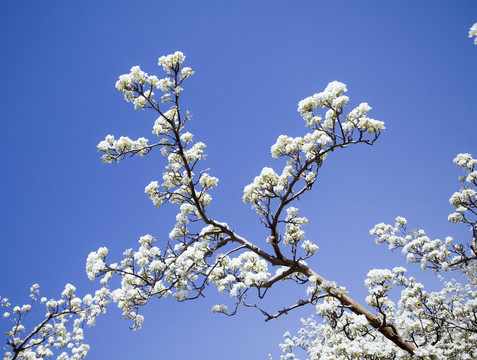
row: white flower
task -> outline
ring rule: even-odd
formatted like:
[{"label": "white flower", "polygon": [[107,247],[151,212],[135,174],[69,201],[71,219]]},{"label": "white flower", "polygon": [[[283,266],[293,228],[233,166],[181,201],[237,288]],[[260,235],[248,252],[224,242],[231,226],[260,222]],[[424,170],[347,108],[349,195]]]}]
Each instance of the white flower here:
[{"label": "white flower", "polygon": [[474,40],[474,44],[476,44],[477,45],[477,23],[476,23],[470,28],[469,33],[469,37],[476,37]]},{"label": "white flower", "polygon": [[71,297],[76,290],[76,288],[72,285],[68,283],[68,284],[65,285],[65,288],[61,295],[63,297]]},{"label": "white flower", "polygon": [[308,240],[305,240],[302,244],[301,246],[307,253],[309,255],[316,253],[319,249],[319,247]]},{"label": "white flower", "polygon": [[158,61],[158,65],[162,66],[164,70],[164,71],[169,72],[175,67],[182,64],[185,59],[185,57],[182,52],[178,51],[177,51],[173,54],[172,54],[165,56],[161,56]]},{"label": "white flower", "polygon": [[226,305],[213,305],[212,308],[212,312],[215,313],[219,312],[220,313],[226,313],[228,309]]}]

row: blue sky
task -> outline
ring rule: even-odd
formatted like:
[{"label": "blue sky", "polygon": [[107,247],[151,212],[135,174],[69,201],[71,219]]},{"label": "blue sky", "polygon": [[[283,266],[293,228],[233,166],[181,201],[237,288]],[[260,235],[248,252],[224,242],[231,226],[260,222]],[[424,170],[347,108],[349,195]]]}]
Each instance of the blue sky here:
[{"label": "blue sky", "polygon": [[[26,302],[29,286],[39,282],[43,296],[58,297],[67,281],[77,286],[79,295],[93,291],[99,284],[91,283],[84,273],[86,255],[100,246],[108,246],[112,259],[118,259],[124,249],[136,246],[139,236],[149,233],[165,242],[178,210],[169,205],[157,210],[143,192],[148,182],[161,178],[165,160],[156,153],[144,159],[130,159],[118,165],[102,165],[95,145],[108,134],[137,137],[150,135],[155,114],[134,112],[113,86],[118,76],[137,64],[150,74],[162,75],[156,58],[180,50],[196,73],[186,84],[183,100],[194,115],[189,131],[208,145],[206,165],[220,180],[210,212],[252,241],[262,242],[265,235],[253,210],[241,201],[243,188],[267,165],[279,170],[283,165],[270,158],[270,147],[281,133],[298,137],[306,131],[296,110],[298,101],[323,89],[333,79],[347,83],[351,106],[367,101],[373,108],[369,115],[385,122],[387,130],[374,147],[359,146],[331,154],[314,189],[298,206],[311,223],[305,228],[308,237],[320,246],[320,251],[310,263],[316,272],[349,288],[351,296],[360,301],[367,295],[363,282],[368,269],[402,265],[404,258],[376,245],[367,232],[378,222],[392,222],[397,215],[407,217],[411,226],[425,228],[432,237],[454,236],[468,242],[470,235],[466,228],[446,222],[451,209],[447,198],[460,187],[456,179],[461,173],[451,161],[458,152],[477,154],[477,48],[467,36],[470,26],[477,21],[477,1],[445,1],[246,1],[114,1],[3,1],[0,5],[0,42],[3,85],[0,89],[3,153],[1,160],[0,294],[19,304]],[[230,300],[210,289],[208,298],[196,302],[152,301],[145,311],[146,320],[142,331],[132,333],[118,310],[112,308],[86,334],[86,342],[92,346],[88,359],[190,359],[263,359],[271,352],[277,359],[282,333],[299,328],[299,318],[314,312],[312,306],[267,324],[254,309],[243,309],[233,318],[211,314],[210,306]],[[286,287],[271,293],[267,303],[273,312],[303,295],[304,289]],[[415,271],[426,282],[430,274]]]}]

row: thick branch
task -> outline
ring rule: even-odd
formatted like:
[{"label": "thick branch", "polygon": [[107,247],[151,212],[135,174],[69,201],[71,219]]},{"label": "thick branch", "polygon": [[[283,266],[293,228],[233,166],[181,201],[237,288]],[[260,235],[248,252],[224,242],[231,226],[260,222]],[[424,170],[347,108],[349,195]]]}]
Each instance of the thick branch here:
[{"label": "thick branch", "polygon": [[[384,324],[380,319],[347,295],[339,295],[329,294],[339,300],[341,304],[345,306],[354,313],[358,315],[364,315],[370,324],[387,338],[399,347],[411,354],[414,354],[415,346],[411,343],[406,341],[395,331],[394,327]],[[317,284],[321,284],[326,280],[308,267],[302,267],[301,272],[308,277],[315,276]]]}]

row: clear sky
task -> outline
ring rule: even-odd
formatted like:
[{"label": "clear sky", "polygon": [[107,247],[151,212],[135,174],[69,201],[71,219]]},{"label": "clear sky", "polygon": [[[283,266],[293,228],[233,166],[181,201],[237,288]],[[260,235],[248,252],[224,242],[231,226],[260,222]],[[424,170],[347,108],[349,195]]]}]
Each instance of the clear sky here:
[{"label": "clear sky", "polygon": [[[27,302],[28,288],[38,282],[43,296],[58,297],[67,282],[74,284],[82,295],[100,286],[87,280],[84,269],[86,256],[100,246],[108,246],[111,260],[117,260],[124,249],[136,247],[139,236],[150,233],[165,242],[178,210],[170,205],[157,210],[143,192],[149,181],[161,179],[165,159],[156,154],[144,159],[130,159],[117,165],[102,165],[95,146],[108,134],[149,137],[155,114],[135,112],[113,86],[118,76],[137,64],[150,74],[163,75],[157,64],[157,57],[181,50],[196,73],[185,85],[183,100],[194,115],[189,131],[208,145],[206,165],[220,181],[209,212],[251,240],[262,244],[265,234],[253,210],[241,201],[243,188],[267,165],[279,170],[283,165],[270,158],[270,147],[281,133],[298,137],[306,131],[296,110],[298,101],[322,90],[333,79],[347,83],[351,106],[367,101],[373,108],[369,116],[385,122],[387,130],[374,147],[351,147],[328,157],[313,191],[297,205],[311,222],[304,230],[321,249],[310,263],[315,271],[349,289],[352,297],[363,302],[367,292],[362,283],[369,269],[403,265],[403,257],[375,244],[368,232],[377,222],[392,222],[396,216],[406,216],[411,226],[425,228],[430,236],[440,238],[450,235],[467,241],[471,234],[465,228],[447,223],[450,195],[460,187],[456,179],[461,173],[451,161],[458,152],[477,154],[477,49],[467,32],[477,20],[476,0],[331,1],[311,0],[289,1],[63,1],[1,1],[0,6],[0,38],[2,82],[0,93],[3,151],[0,174],[1,226],[0,294],[19,304]],[[206,299],[183,304],[169,300],[153,301],[146,307],[144,329],[133,334],[117,309],[111,307],[86,334],[86,342],[92,346],[88,359],[265,359],[270,352],[277,359],[283,332],[300,328],[299,319],[314,312],[311,306],[269,323],[254,309],[243,309],[233,318],[211,314],[212,304],[230,302],[227,295],[219,295],[211,288]],[[304,289],[286,287],[270,293],[268,310],[278,310],[302,296]],[[415,270],[417,278],[426,281],[428,274]]]}]

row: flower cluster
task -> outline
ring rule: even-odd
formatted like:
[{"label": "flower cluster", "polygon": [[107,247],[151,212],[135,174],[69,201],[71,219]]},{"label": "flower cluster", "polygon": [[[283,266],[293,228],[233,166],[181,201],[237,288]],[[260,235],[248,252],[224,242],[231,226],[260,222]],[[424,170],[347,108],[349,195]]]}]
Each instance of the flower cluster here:
[{"label": "flower cluster", "polygon": [[[324,91],[313,95],[299,102],[298,106],[298,110],[306,122],[307,126],[313,129],[319,129],[328,132],[339,126],[349,136],[353,129],[357,129],[361,132],[377,133],[385,129],[383,122],[369,118],[366,115],[371,108],[367,103],[363,103],[349,113],[346,117],[346,121],[342,122],[339,117],[343,112],[343,107],[347,105],[349,101],[349,97],[342,95],[347,91],[346,84],[335,81],[329,84]],[[327,109],[324,122],[321,116],[314,114],[314,110],[317,110],[321,108]]]},{"label": "flower cluster", "polygon": [[[40,296],[39,285],[35,283],[30,290],[30,297],[33,303],[20,306],[12,306],[6,298],[1,299],[1,306],[8,310],[3,313],[3,318],[12,321],[13,327],[5,334],[8,338],[7,345],[8,350],[4,356],[4,360],[17,359],[40,359],[53,356],[55,348],[61,351],[57,358],[61,360],[77,360],[85,358],[89,350],[89,345],[83,343],[84,337],[83,324],[94,325],[97,315],[104,313],[109,301],[107,297],[109,293],[106,288],[96,292],[94,296],[89,294],[81,298],[75,295],[76,288],[72,284],[67,284],[59,299],[49,299]],[[43,304],[46,311],[44,320],[29,333],[25,333],[25,328],[22,324],[23,319],[33,310],[38,303]]]},{"label": "flower cluster", "polygon": [[[456,243],[452,237],[446,237],[444,242],[438,239],[431,240],[423,229],[407,231],[406,227],[407,221],[403,217],[398,217],[394,226],[381,223],[376,225],[369,233],[375,237],[378,244],[386,242],[391,250],[400,248],[407,258],[407,263],[420,263],[423,269],[430,268],[436,271],[443,270],[462,269],[477,256],[477,250],[473,243],[471,247]],[[477,162],[470,154],[459,154],[454,160],[455,164],[464,169],[466,174],[458,179],[466,184],[460,191],[453,194],[449,201],[457,209],[449,217],[449,221],[458,223],[470,224],[475,233],[476,225],[476,214],[477,206],[476,191],[471,186],[475,188],[477,184],[476,179],[477,173],[475,169]]]},{"label": "flower cluster", "polygon": [[142,157],[146,155],[150,151],[151,147],[148,144],[148,139],[142,137],[134,141],[128,137],[120,137],[119,139],[115,139],[113,135],[107,135],[105,140],[101,141],[97,146],[98,151],[103,152],[102,159],[103,163],[112,163],[122,158],[127,154],[135,155],[136,154]]},{"label": "flower cluster", "polygon": [[449,200],[450,204],[456,208],[454,212],[449,215],[449,221],[457,223],[461,223],[474,224],[477,218],[477,191],[476,193],[477,185],[477,159],[473,159],[471,155],[466,153],[464,154],[458,154],[454,160],[454,163],[463,169],[466,174],[458,179],[465,185],[459,191],[454,193]]},{"label": "flower cluster", "polygon": [[234,258],[221,254],[217,255],[217,266],[211,271],[210,281],[215,284],[217,288],[220,292],[227,291],[233,297],[240,297],[243,293],[243,289],[259,286],[269,278],[268,267],[266,262],[258,257],[254,252],[245,252]]},{"label": "flower cluster", "polygon": [[[175,52],[174,54],[160,57],[158,61],[158,65],[163,67],[168,76],[161,79],[154,75],[150,76],[146,73],[138,66],[133,66],[128,74],[121,75],[116,83],[116,88],[123,94],[126,101],[133,103],[135,109],[155,108],[158,103],[153,97],[154,93],[152,89],[156,88],[163,91],[162,102],[165,103],[170,102],[173,95],[178,96],[183,90],[181,86],[182,81],[195,73],[188,67],[180,68],[186,57],[180,52]],[[174,77],[179,74],[177,82]]]},{"label": "flower cluster", "polygon": [[335,311],[339,306],[338,299],[328,298],[317,306],[317,313],[325,318],[325,324],[312,316],[307,319],[301,319],[303,326],[300,330],[298,336],[292,336],[288,331],[284,335],[284,341],[280,346],[284,354],[280,356],[282,360],[298,360],[296,350],[301,349],[305,350],[310,360],[320,360],[351,359],[355,360],[366,359],[372,360],[395,359],[397,352],[404,355],[404,351],[400,350],[379,333],[370,329],[368,322],[364,315],[357,315],[348,311],[340,315]]},{"label": "flower cluster", "polygon": [[90,280],[95,280],[95,275],[104,269],[106,265],[103,260],[108,253],[108,249],[105,247],[100,247],[97,252],[91,252],[88,256],[86,262],[86,274]]},{"label": "flower cluster", "polygon": [[393,318],[395,310],[395,304],[388,296],[389,292],[393,289],[395,280],[397,276],[400,280],[403,273],[406,272],[406,269],[399,267],[392,270],[386,269],[374,269],[368,272],[367,277],[364,282],[370,294],[366,299],[367,304],[377,309],[382,322],[386,322],[388,318]]},{"label": "flower cluster", "polygon": [[465,247],[460,244],[455,244],[453,237],[446,237],[444,242],[438,239],[432,240],[426,235],[425,231],[421,229],[408,232],[402,225],[405,219],[398,217],[395,226],[389,225],[382,223],[376,225],[370,232],[370,234],[376,236],[376,241],[378,244],[387,243],[391,250],[399,248],[406,257],[408,263],[420,263],[423,269],[429,268],[435,271],[443,270],[445,271],[451,268],[459,267],[462,263],[461,260],[468,257]]},{"label": "flower cluster", "polygon": [[[150,235],[142,236],[139,241],[140,245],[138,251],[127,250],[120,263],[106,264],[107,248],[101,248],[97,251],[90,254],[87,261],[87,271],[90,278],[100,278],[104,289],[109,289],[109,284],[113,275],[118,275],[121,279],[121,286],[110,292],[110,300],[117,304],[122,311],[124,318],[133,320],[133,329],[139,329],[144,319],[138,312],[140,307],[145,305],[150,298],[173,297],[180,301],[196,298],[201,291],[205,282],[213,283],[220,292],[227,291],[233,297],[241,299],[248,289],[259,287],[270,278],[267,263],[256,254],[250,251],[242,252],[239,256],[232,258],[226,254],[217,254],[215,260],[210,263],[207,260],[214,246],[218,242],[214,238],[219,229],[209,225],[199,235],[200,239],[190,243],[180,242],[173,247],[169,247],[164,253],[154,244],[156,239]],[[214,312],[225,313],[228,308],[224,305],[212,307]]]},{"label": "flower cluster", "polygon": [[260,200],[265,197],[279,197],[281,192],[283,191],[288,183],[288,181],[292,176],[292,171],[291,167],[286,167],[280,176],[271,168],[265,167],[262,170],[259,176],[255,177],[254,182],[246,186],[244,189],[243,201],[253,203],[254,205],[254,209],[259,213],[265,213],[267,210],[258,205]]},{"label": "flower cluster", "polygon": [[[161,56],[158,61],[158,65],[163,67],[164,71],[169,72],[167,73],[172,73],[175,68],[180,67],[180,65],[184,62],[186,57],[185,57],[183,53],[179,51],[177,51],[173,54],[172,54],[165,56]],[[186,68],[182,70],[185,73],[189,73],[191,72],[190,68]]]},{"label": "flower cluster", "polygon": [[469,32],[469,36],[470,38],[475,37],[474,41],[474,45],[475,43],[477,46],[477,23],[476,23],[470,28]]},{"label": "flower cluster", "polygon": [[295,207],[291,207],[286,210],[287,214],[286,219],[285,217],[286,227],[285,234],[283,239],[283,243],[288,245],[289,244],[294,244],[298,242],[305,237],[305,232],[301,229],[301,225],[307,224],[308,222],[307,218],[303,217],[298,217],[299,210]]},{"label": "flower cluster", "polygon": [[[148,74],[142,71],[139,66],[133,66],[128,74],[121,75],[116,83],[116,88],[123,94],[126,101],[134,103],[134,109],[144,109],[147,104],[150,100],[152,95],[154,95],[152,88],[157,87],[159,82],[156,76],[148,76]],[[149,89],[145,91],[145,86],[149,85]]]},{"label": "flower cluster", "polygon": [[[98,151],[103,152],[103,162],[110,163],[120,161],[127,155],[132,155],[146,156],[155,146],[162,146],[164,154],[167,154],[170,140],[174,141],[178,131],[182,130],[186,121],[192,117],[188,111],[184,119],[179,119],[178,99],[183,90],[181,86],[183,81],[194,74],[191,68],[181,66],[186,57],[179,51],[171,55],[159,57],[158,65],[162,66],[167,75],[165,78],[160,79],[155,75],[150,76],[138,66],[133,66],[128,74],[121,75],[116,83],[116,87],[124,96],[126,101],[134,103],[134,109],[151,109],[160,113],[153,127],[152,133],[161,138],[158,142],[150,145],[146,138],[142,137],[135,141],[127,137],[121,137],[116,141],[113,135],[109,135],[102,141],[97,146]],[[160,102],[154,98],[154,88],[163,91]],[[162,112],[161,104],[173,103],[168,110]]]},{"label": "flower cluster", "polygon": [[89,254],[86,269],[89,278],[93,280],[98,277],[102,277],[101,282],[103,285],[102,289],[109,290],[109,282],[114,274],[120,275],[121,279],[121,287],[110,292],[110,300],[118,304],[118,307],[123,310],[124,317],[133,321],[133,329],[139,329],[143,321],[143,317],[137,313],[138,307],[146,304],[147,298],[142,294],[149,293],[149,297],[159,293],[163,296],[168,296],[171,292],[165,289],[161,277],[156,275],[162,272],[164,260],[159,249],[153,245],[155,239],[149,235],[145,235],[139,239],[140,246],[138,251],[134,252],[130,249],[124,252],[124,258],[120,264],[115,263],[111,264],[106,264],[107,249],[103,247]]},{"label": "flower cluster", "polygon": [[174,129],[173,123],[177,128],[178,122],[178,112],[177,108],[173,107],[157,118],[154,124],[152,133],[158,136],[165,135]]},{"label": "flower cluster", "polygon": [[[168,164],[163,175],[163,182],[159,185],[159,181],[153,181],[146,186],[145,191],[147,195],[156,206],[169,202],[180,206],[188,201],[186,200],[194,197],[202,207],[208,206],[213,199],[207,191],[217,186],[218,182],[218,178],[212,176],[205,172],[201,172],[196,180],[192,179],[194,175],[193,171],[198,161],[205,158],[204,150],[206,146],[203,142],[197,142],[193,146],[186,150],[187,146],[191,141],[191,133],[186,133],[181,137],[184,144],[182,153],[174,152],[168,153]],[[186,214],[193,214],[185,206]],[[195,190],[191,185],[194,184]],[[184,214],[183,209],[180,213]]]}]

